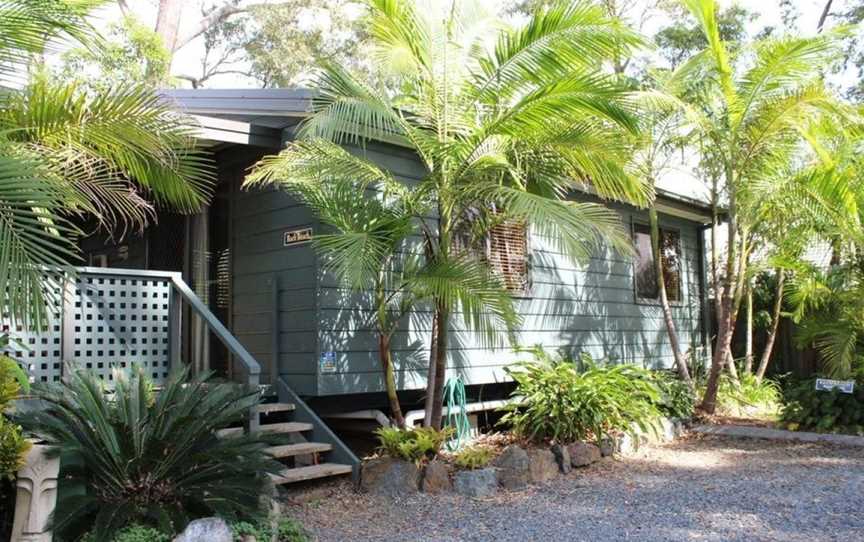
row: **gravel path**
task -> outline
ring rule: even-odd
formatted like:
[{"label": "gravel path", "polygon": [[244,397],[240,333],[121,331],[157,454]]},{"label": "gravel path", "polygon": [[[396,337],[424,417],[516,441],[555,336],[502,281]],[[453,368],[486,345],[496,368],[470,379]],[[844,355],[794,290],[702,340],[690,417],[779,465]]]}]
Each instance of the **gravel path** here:
[{"label": "gravel path", "polygon": [[525,491],[505,493],[493,499],[474,500],[453,496],[420,495],[400,502],[356,493],[346,485],[317,490],[318,496],[288,509],[320,541],[436,541],[595,541],[599,540],[666,541],[761,541],[864,540],[864,450],[811,443],[781,443],[710,436],[694,436],[675,443],[651,448],[619,461],[605,461]]}]

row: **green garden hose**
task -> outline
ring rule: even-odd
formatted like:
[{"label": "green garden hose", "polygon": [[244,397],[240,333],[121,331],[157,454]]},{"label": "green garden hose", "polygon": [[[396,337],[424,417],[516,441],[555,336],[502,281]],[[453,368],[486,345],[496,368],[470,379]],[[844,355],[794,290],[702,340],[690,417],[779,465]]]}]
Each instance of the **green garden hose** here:
[{"label": "green garden hose", "polygon": [[445,445],[447,450],[453,452],[458,451],[470,438],[471,427],[466,407],[466,395],[464,382],[461,377],[451,377],[446,380],[444,391],[444,402],[447,408],[447,413],[444,426],[454,428],[454,433],[450,440]]}]

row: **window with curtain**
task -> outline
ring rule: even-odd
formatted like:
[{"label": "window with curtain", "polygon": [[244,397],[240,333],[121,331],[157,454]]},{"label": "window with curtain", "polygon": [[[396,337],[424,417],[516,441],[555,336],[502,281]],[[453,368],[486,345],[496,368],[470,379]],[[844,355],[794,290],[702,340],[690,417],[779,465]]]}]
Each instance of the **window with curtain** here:
[{"label": "window with curtain", "polygon": [[[650,227],[643,224],[634,224],[634,242],[637,254],[634,266],[635,288],[637,298],[643,300],[659,300],[659,291],[656,271],[654,266]],[[672,302],[680,302],[682,298],[681,259],[680,234],[674,230],[660,228],[660,241],[661,261],[663,268],[664,282],[668,299]]]},{"label": "window with curtain", "polygon": [[470,230],[471,220],[465,220],[455,233],[453,244],[457,251],[471,251],[481,260],[487,263],[495,274],[500,277],[507,290],[514,294],[526,293],[530,288],[529,271],[528,234],[528,226],[526,222],[521,220],[503,220],[492,225],[479,241]]}]

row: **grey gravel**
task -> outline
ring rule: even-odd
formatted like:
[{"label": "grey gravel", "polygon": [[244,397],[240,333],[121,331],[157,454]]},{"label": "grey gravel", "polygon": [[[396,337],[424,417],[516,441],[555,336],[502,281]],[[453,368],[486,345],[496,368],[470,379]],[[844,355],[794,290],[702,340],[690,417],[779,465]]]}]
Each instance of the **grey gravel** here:
[{"label": "grey gravel", "polygon": [[345,485],[324,497],[293,506],[291,512],[320,542],[339,541],[545,541],[763,541],[864,540],[864,515],[861,511],[861,499],[864,494],[864,449],[814,443],[777,442],[712,436],[694,436],[674,443],[645,448],[621,460],[605,459],[589,467],[559,477],[549,483],[516,492],[503,492],[492,498],[474,499],[452,495],[418,495],[399,500],[358,494]]}]

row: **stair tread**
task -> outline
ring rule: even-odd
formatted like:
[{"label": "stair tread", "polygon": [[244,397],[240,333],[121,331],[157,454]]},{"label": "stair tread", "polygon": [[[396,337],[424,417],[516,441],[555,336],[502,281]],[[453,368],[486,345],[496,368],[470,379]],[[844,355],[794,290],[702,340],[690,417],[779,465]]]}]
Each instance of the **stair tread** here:
[{"label": "stair tread", "polygon": [[[313,425],[308,423],[298,422],[284,422],[280,423],[261,424],[258,429],[263,433],[289,433],[309,431],[313,429]],[[217,431],[217,436],[222,437],[230,437],[239,435],[243,433],[244,428],[240,427],[234,427]]]},{"label": "stair tread", "polygon": [[304,442],[299,443],[275,446],[270,447],[265,450],[275,458],[291,457],[293,456],[326,452],[332,450],[332,445],[326,443]]},{"label": "stair tread", "polygon": [[321,464],[302,467],[285,469],[277,475],[273,476],[274,483],[279,484],[285,484],[314,479],[351,473],[353,468],[349,465],[332,463],[323,463]]},{"label": "stair tread", "polygon": [[295,410],[295,405],[292,403],[278,403],[263,403],[259,404],[256,408],[258,412],[264,414],[268,414],[278,412],[286,412]]}]

